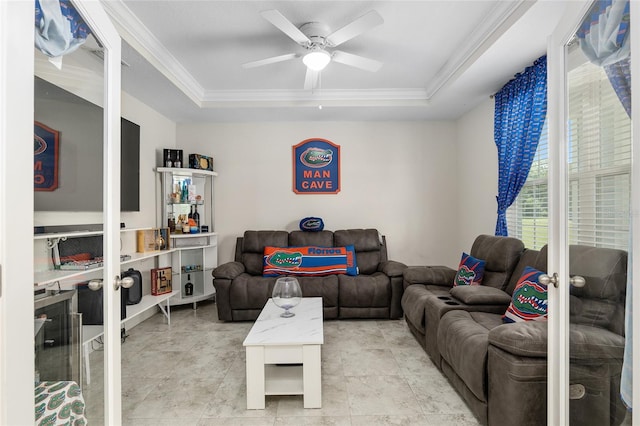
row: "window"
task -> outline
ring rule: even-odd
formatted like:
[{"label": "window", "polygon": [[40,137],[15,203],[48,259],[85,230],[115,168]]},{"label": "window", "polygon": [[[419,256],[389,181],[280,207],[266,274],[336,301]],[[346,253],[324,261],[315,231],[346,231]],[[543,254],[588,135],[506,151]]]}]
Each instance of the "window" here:
[{"label": "window", "polygon": [[[629,233],[631,150],[631,122],[615,93],[603,69],[586,61],[569,72],[568,80],[569,90],[569,145],[568,149],[569,183],[569,244],[581,244],[602,247],[628,249]],[[522,239],[526,247],[538,249],[547,243],[548,235],[547,189],[548,151],[547,130],[545,125],[529,175],[516,201],[507,211],[509,235]]]}]

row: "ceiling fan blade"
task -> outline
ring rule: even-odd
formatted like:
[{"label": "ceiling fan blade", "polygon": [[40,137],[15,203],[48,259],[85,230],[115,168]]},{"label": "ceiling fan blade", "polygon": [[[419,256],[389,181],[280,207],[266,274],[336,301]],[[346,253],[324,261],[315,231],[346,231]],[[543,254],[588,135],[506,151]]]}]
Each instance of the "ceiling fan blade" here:
[{"label": "ceiling fan blade", "polygon": [[313,90],[317,88],[318,88],[319,82],[320,71],[317,71],[307,68],[307,72],[306,72],[304,88],[306,90]]},{"label": "ceiling fan blade", "polygon": [[264,18],[270,22],[279,29],[296,42],[302,45],[306,45],[312,41],[294,25],[284,16],[280,12],[276,10],[268,10],[260,12],[260,13]]},{"label": "ceiling fan blade", "polygon": [[341,51],[334,51],[332,55],[332,60],[336,62],[355,67],[364,70],[372,72],[376,72],[382,67],[383,63],[378,61],[357,55],[352,54]]},{"label": "ceiling fan blade", "polygon": [[335,47],[383,23],[384,21],[380,14],[376,10],[372,10],[343,27],[330,34],[326,39],[330,45]]},{"label": "ceiling fan blade", "polygon": [[278,56],[250,62],[243,64],[242,63],[242,67],[247,69],[249,68],[253,68],[271,64],[279,62],[285,61],[299,57],[301,55],[294,53],[287,54]]}]

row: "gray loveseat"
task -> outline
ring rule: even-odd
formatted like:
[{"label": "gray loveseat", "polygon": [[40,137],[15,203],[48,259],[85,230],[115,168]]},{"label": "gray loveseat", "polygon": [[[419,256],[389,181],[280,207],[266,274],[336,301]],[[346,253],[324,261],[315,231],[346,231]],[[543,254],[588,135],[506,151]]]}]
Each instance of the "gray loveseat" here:
[{"label": "gray loveseat", "polygon": [[[546,247],[541,250],[521,250],[513,267],[511,259],[504,264],[503,288],[490,287],[496,278],[481,286],[452,288],[455,271],[445,267],[408,268],[405,272],[405,289],[402,302],[410,329],[482,424],[493,426],[546,425],[547,322],[523,322],[504,324],[502,318],[518,280],[527,265],[546,272]],[[570,274],[583,276],[587,282],[583,288],[571,288],[571,309],[570,382],[575,398],[570,401],[572,425],[620,425],[626,412],[618,394],[624,345],[623,326],[627,255],[625,251],[581,246],[570,246]],[[520,250],[518,240],[489,236],[479,236],[470,253],[482,253],[481,247],[496,247],[486,252],[487,266],[496,264],[493,257],[499,253],[509,258]]]},{"label": "gray loveseat", "polygon": [[296,231],[247,231],[237,239],[235,259],[214,269],[213,274],[219,320],[228,321],[255,320],[272,292],[277,277],[263,277],[263,256],[265,246],[282,247],[316,246],[323,247],[339,247],[353,245],[356,253],[356,263],[359,270],[359,275],[335,275],[308,277],[297,277],[304,297],[322,297],[324,319],[347,318],[381,318],[396,319],[402,317],[401,299],[403,288],[403,272],[406,266],[399,262],[387,260],[386,239],[374,229],[350,229],[346,230],[310,232]]}]

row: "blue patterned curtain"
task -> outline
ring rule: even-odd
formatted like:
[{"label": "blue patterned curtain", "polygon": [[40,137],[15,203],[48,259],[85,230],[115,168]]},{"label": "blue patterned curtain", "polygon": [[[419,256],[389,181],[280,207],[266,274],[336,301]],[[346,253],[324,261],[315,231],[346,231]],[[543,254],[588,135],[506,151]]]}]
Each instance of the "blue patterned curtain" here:
[{"label": "blue patterned curtain", "polygon": [[630,26],[630,5],[628,0],[606,0],[595,2],[577,33],[578,38],[582,51],[593,64],[603,67],[614,90],[629,116],[631,112],[631,89],[629,32]]},{"label": "blue patterned curtain", "polygon": [[[605,0],[595,2],[577,33],[581,48],[589,60],[596,65],[603,67],[612,86],[629,117],[631,116],[631,93],[630,48],[629,32],[630,26],[630,5],[628,0]],[[625,313],[625,343],[623,364],[621,377],[620,394],[624,402],[628,407],[632,408],[632,373],[633,369],[632,360],[633,356],[632,301],[632,285],[633,279],[632,270],[633,248],[631,243],[632,233],[630,228],[630,235],[626,290]]]},{"label": "blue patterned curtain", "polygon": [[508,236],[506,216],[506,210],[515,200],[527,178],[537,147],[546,115],[547,103],[547,67],[546,56],[543,56],[505,85],[495,96],[494,138],[498,151],[499,169],[498,194],[497,198],[498,214],[495,235]]},{"label": "blue patterned curtain", "polygon": [[35,0],[35,46],[46,55],[52,58],[56,58],[64,55],[73,52],[85,42],[87,37],[91,32],[88,26],[74,7],[69,0]]}]

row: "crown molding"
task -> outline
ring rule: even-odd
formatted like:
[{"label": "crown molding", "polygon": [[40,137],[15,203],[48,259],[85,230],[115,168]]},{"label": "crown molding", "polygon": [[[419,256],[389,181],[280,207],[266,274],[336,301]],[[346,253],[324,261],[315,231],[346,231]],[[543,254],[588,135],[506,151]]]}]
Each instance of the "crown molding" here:
[{"label": "crown molding", "polygon": [[112,19],[121,37],[135,49],[161,73],[196,104],[201,105],[204,89],[180,63],[131,11],[121,0],[101,0],[101,4]]},{"label": "crown molding", "polygon": [[480,25],[473,31],[458,50],[452,53],[449,59],[437,73],[435,77],[427,86],[427,99],[431,99],[435,94],[447,84],[457,78],[468,68],[531,7],[535,4],[537,0],[518,0],[516,1],[501,1],[496,3],[483,18]]},{"label": "crown molding", "polygon": [[303,90],[266,90],[244,91],[207,91],[202,101],[201,108],[211,108],[224,106],[245,107],[252,107],[256,106],[267,107],[298,106],[302,104],[311,104],[316,105],[320,103],[327,105],[354,106],[423,106],[428,104],[425,89],[386,89],[364,90],[328,90],[322,89],[314,92]]}]

